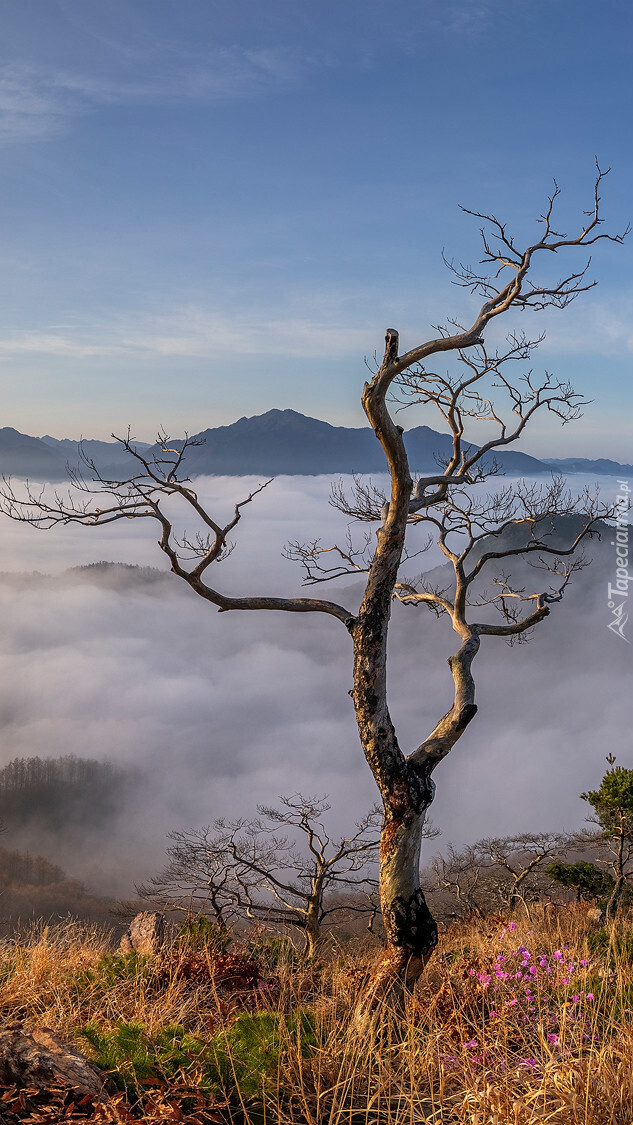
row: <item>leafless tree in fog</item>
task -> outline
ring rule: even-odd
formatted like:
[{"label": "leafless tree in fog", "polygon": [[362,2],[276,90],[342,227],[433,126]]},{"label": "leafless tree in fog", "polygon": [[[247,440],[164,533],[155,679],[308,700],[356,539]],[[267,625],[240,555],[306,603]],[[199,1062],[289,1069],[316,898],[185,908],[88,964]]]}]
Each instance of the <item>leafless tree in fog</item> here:
[{"label": "leafless tree in fog", "polygon": [[312,960],[319,946],[325,924],[334,922],[346,911],[376,916],[377,863],[380,834],[379,809],[373,809],[358,822],[352,835],[333,841],[322,819],[330,807],[325,800],[297,796],[280,798],[281,808],[258,806],[258,818],[229,821],[222,818],[206,828],[170,833],[169,862],[165,869],[139,891],[165,905],[196,906],[211,916],[221,929],[231,920],[241,917],[300,930],[304,939],[306,956]]},{"label": "leafless tree in fog", "polygon": [[475,916],[481,918],[492,912],[513,913],[521,903],[529,919],[531,902],[536,901],[552,881],[546,874],[546,866],[554,860],[564,857],[570,849],[577,847],[582,838],[575,834],[539,832],[496,838],[485,838],[459,851],[450,846],[446,854],[435,857],[431,865],[431,878],[429,889],[447,891],[455,901],[455,914],[459,917]]},{"label": "leafless tree in fog", "polygon": [[[517,442],[537,412],[547,411],[566,423],[578,417],[584,400],[568,384],[547,373],[538,378],[529,367],[514,377],[518,365],[527,365],[537,341],[514,332],[503,347],[488,347],[484,338],[489,325],[514,310],[563,309],[596,283],[588,278],[589,260],[559,279],[536,278],[536,265],[549,266],[604,239],[621,243],[624,236],[601,232],[600,191],[605,172],[597,168],[591,204],[571,236],[556,230],[554,214],[560,192],[556,185],[540,218],[538,236],[523,249],[496,215],[469,211],[480,225],[484,253],[477,267],[449,263],[456,283],[484,301],[469,324],[451,320],[430,338],[401,353],[397,330],[387,329],[384,354],[362,391],[363,410],[384,452],[391,483],[388,497],[360,482],[351,497],[336,489],[333,502],[351,519],[375,524],[376,536],[360,544],[292,543],[288,552],[304,565],[306,583],[318,584],[341,574],[366,574],[364,595],[358,612],[322,597],[229,596],[206,581],[214,566],[230,552],[230,536],[259,489],[237,504],[226,525],[205,509],[183,471],[183,457],[191,442],[170,444],[165,436],[154,454],[136,448],[129,434],[120,443],[135,460],[137,472],[124,481],[103,479],[88,460],[88,474],[74,477],[74,493],[17,495],[9,483],[4,486],[2,505],[7,515],[42,528],[68,523],[99,526],[125,518],[150,518],[160,525],[160,546],[176,575],[221,612],[270,610],[299,614],[322,612],[343,626],[353,641],[353,699],[362,747],[383,801],[379,890],[388,945],[366,1003],[388,996],[399,998],[414,983],[437,944],[437,928],[420,886],[420,849],[424,820],[435,793],[433,774],[477,713],[472,665],[484,637],[521,641],[560,601],[574,569],[583,564],[573,553],[608,512],[590,495],[573,497],[558,479],[546,486],[499,487],[491,494],[477,487],[496,472],[494,452]],[[448,712],[407,753],[399,744],[387,701],[387,639],[393,600],[448,616],[458,642],[449,662],[455,698]],[[416,403],[436,409],[452,438],[452,454],[435,472],[413,481],[402,431],[390,408]],[[407,530],[431,532],[453,571],[447,589],[402,574]],[[503,569],[513,556],[525,558],[547,572],[522,588]],[[198,522],[199,531],[177,538],[172,523],[170,503],[177,498]],[[563,517],[575,517],[562,544],[554,534]],[[478,448],[472,444],[471,428],[481,422],[486,439]],[[451,372],[428,366],[443,355],[455,362]],[[420,701],[430,705],[421,683]]]}]

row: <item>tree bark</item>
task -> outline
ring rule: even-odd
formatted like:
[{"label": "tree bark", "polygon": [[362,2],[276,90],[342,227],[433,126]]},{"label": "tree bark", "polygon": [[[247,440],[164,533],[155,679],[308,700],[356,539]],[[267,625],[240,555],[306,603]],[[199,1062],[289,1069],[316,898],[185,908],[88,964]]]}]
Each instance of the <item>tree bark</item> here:
[{"label": "tree bark", "polygon": [[616,876],[614,886],[606,908],[605,915],[607,921],[612,921],[615,917],[617,913],[622,895],[627,881],[624,872],[624,847],[625,839],[623,826],[620,824],[616,860]]},{"label": "tree bark", "polygon": [[318,913],[310,903],[308,910],[304,932],[304,956],[309,963],[314,960],[321,942],[322,938],[321,928]]}]

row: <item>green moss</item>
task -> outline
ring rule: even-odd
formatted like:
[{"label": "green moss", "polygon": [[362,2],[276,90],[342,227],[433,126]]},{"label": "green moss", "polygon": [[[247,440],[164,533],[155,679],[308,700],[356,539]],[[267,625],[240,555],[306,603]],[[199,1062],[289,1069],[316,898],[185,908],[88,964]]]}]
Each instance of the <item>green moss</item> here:
[{"label": "green moss", "polygon": [[142,1085],[149,1080],[170,1082],[179,1077],[190,1081],[194,1074],[196,1089],[206,1096],[222,1092],[246,1102],[258,1102],[263,1091],[276,1089],[278,1070],[289,1041],[298,1046],[303,1056],[307,1057],[316,1042],[314,1018],[310,1012],[301,1010],[288,1017],[266,1012],[252,1013],[242,1012],[230,1026],[207,1041],[186,1031],[181,1025],[169,1025],[150,1037],[141,1023],[120,1023],[107,1031],[93,1021],[78,1030],[78,1037],[91,1045],[95,1064],[110,1074],[131,1100],[138,1100]]},{"label": "green moss", "polygon": [[135,1098],[141,1084],[150,1079],[168,1082],[186,1073],[196,1061],[203,1065],[196,1070],[199,1091],[209,1094],[219,1091],[219,1076],[214,1064],[214,1053],[202,1039],[189,1033],[181,1025],[171,1024],[162,1029],[153,1037],[149,1036],[142,1024],[135,1022],[119,1022],[113,1029],[105,1030],[94,1021],[77,1030],[78,1036],[92,1047],[94,1061],[99,1068],[109,1073],[129,1097]]}]

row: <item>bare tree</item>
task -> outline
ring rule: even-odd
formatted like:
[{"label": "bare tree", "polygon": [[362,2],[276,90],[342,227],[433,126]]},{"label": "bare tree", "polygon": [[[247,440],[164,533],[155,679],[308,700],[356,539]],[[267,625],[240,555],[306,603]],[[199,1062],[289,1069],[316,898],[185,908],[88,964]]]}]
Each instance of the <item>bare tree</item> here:
[{"label": "bare tree", "polygon": [[191,832],[173,831],[167,837],[171,842],[167,850],[169,862],[161,872],[135,888],[140,898],[151,899],[153,904],[162,909],[179,910],[190,916],[204,914],[212,920],[220,934],[227,932],[240,916],[238,888],[233,874],[232,865],[219,837],[211,835],[210,827]]},{"label": "bare tree", "polygon": [[138,891],[143,895],[159,899],[162,903],[187,908],[194,902],[210,914],[223,929],[231,916],[260,920],[272,925],[299,929],[304,937],[306,957],[312,960],[321,942],[324,925],[334,923],[343,912],[362,913],[374,918],[377,908],[375,893],[378,884],[376,864],[380,833],[379,809],[373,809],[356,824],[354,833],[334,842],[321,818],[331,807],[323,800],[298,796],[280,798],[281,808],[258,806],[259,817],[251,820],[216,820],[212,826],[170,834],[169,862],[165,870]]},{"label": "bare tree", "polygon": [[520,902],[530,918],[530,903],[539,898],[547,881],[546,864],[565,855],[569,849],[577,846],[578,837],[569,833],[526,833],[499,838],[484,838],[458,852],[450,846],[446,856],[435,856],[431,866],[433,888],[452,892],[461,916],[473,915],[479,919],[492,912],[514,913]]},{"label": "bare tree", "polygon": [[490,896],[483,867],[475,855],[474,849],[471,845],[458,853],[450,843],[446,856],[440,855],[434,857],[430,866],[429,879],[424,881],[427,894],[436,891],[449,892],[451,907],[447,914],[452,918],[465,918],[473,916],[481,920],[497,905]]},{"label": "bare tree", "polygon": [[[325,614],[343,625],[353,641],[354,703],[361,744],[383,801],[380,877],[382,913],[388,942],[368,1003],[388,995],[397,998],[414,983],[437,944],[437,928],[420,886],[420,850],[424,820],[434,796],[433,772],[463,734],[477,711],[472,666],[484,636],[517,641],[547,617],[579,564],[572,554],[608,512],[591,496],[572,497],[557,479],[545,487],[503,487],[485,496],[476,486],[497,471],[493,453],[518,441],[536,412],[546,410],[566,423],[579,416],[583,401],[568,383],[547,374],[538,379],[529,369],[514,379],[512,367],[527,362],[537,341],[512,333],[506,347],[489,349],[483,338],[490,325],[513,310],[564,308],[596,283],[588,279],[589,260],[559,279],[535,278],[534,269],[606,239],[621,243],[624,236],[600,231],[600,188],[606,173],[597,167],[592,202],[573,235],[560,234],[553,222],[559,191],[556,183],[541,217],[538,235],[523,249],[495,215],[469,211],[481,225],[483,256],[478,267],[450,264],[456,283],[484,301],[470,323],[433,328],[435,335],[400,354],[398,331],[387,329],[385,351],[362,392],[363,410],[384,451],[391,482],[389,497],[363,485],[348,499],[339,488],[333,500],[351,519],[376,523],[376,537],[362,545],[293,544],[289,552],[304,564],[307,583],[320,583],[332,576],[331,558],[341,559],[333,574],[366,573],[365,593],[357,613],[332,600],[315,597],[228,596],[206,581],[211,569],[231,550],[229,537],[258,490],[236,505],[232,519],[224,525],[206,510],[183,473],[183,458],[191,441],[171,446],[165,437],[154,455],[136,448],[129,434],[120,442],[134,459],[137,471],[125,480],[106,480],[87,460],[88,476],[74,475],[75,494],[28,493],[21,497],[6,483],[2,503],[6,514],[44,528],[71,522],[95,527],[126,518],[150,518],[160,525],[160,546],[176,575],[221,612],[254,610]],[[449,661],[454,684],[454,701],[449,710],[408,754],[399,744],[387,701],[387,641],[393,599],[448,615],[459,645]],[[452,439],[451,456],[432,473],[413,482],[403,435],[389,408],[392,403],[418,403],[437,410]],[[436,589],[401,575],[408,528],[422,526],[434,535],[453,572],[448,589]],[[502,562],[519,555],[550,571],[549,578],[521,589],[503,571]],[[177,498],[198,521],[199,531],[178,538],[163,502]],[[580,513],[580,522],[563,545],[554,545],[554,520]],[[426,364],[440,355],[455,360],[455,371],[434,371]],[[471,445],[470,426],[482,422],[488,435],[480,446]],[[493,572],[492,588],[487,593],[475,590],[482,571]],[[494,607],[501,612],[501,622],[487,619]],[[514,546],[507,537],[516,531],[523,538]]]}]

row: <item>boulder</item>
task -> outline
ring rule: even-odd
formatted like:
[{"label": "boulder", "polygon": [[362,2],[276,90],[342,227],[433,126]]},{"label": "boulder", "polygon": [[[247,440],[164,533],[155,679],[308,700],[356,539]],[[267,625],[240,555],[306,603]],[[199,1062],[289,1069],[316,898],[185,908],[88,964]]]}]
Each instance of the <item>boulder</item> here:
[{"label": "boulder", "polygon": [[0,1030],[0,1085],[48,1093],[53,1088],[77,1099],[88,1097],[95,1101],[107,1101],[109,1094],[115,1092],[115,1086],[97,1067],[46,1027],[26,1030],[21,1022],[15,1022]]},{"label": "boulder", "polygon": [[166,920],[164,914],[157,912],[139,912],[131,922],[127,931],[121,939],[119,950],[123,953],[136,952],[140,954],[156,954],[165,945],[166,937]]}]

